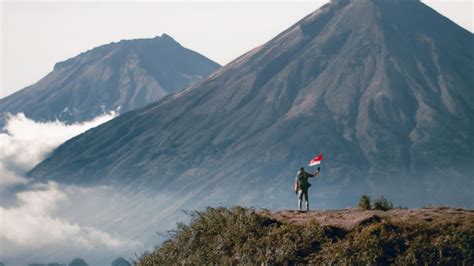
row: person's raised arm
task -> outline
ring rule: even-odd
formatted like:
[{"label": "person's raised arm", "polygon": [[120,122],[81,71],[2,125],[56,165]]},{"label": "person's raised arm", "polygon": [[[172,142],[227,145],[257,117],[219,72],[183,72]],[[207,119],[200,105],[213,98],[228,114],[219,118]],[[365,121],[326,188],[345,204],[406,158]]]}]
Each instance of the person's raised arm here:
[{"label": "person's raised arm", "polygon": [[317,176],[318,175],[320,171],[320,167],[318,167],[318,168],[313,174],[313,176]]}]

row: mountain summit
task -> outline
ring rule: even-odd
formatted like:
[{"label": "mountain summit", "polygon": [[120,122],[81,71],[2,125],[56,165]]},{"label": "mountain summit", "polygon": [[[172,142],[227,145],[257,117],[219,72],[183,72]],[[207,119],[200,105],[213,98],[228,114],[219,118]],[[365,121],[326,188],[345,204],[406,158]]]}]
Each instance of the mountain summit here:
[{"label": "mountain summit", "polygon": [[40,121],[44,121],[57,119],[68,122],[85,121],[105,112],[119,110],[121,113],[138,108],[155,101],[171,93],[179,91],[196,82],[205,78],[220,66],[216,63],[197,53],[183,47],[170,36],[164,35],[150,39],[125,40],[101,46],[64,61],[56,64],[53,71],[36,83],[7,97],[0,100],[0,114],[24,112],[26,116]]},{"label": "mountain summit", "polygon": [[149,189],[171,195],[169,206],[199,206],[236,203],[278,208],[293,206],[292,182],[297,169],[321,151],[325,156],[318,179],[314,181],[310,193],[320,207],[346,207],[362,193],[384,194],[403,205],[450,204],[474,206],[473,190],[474,130],[474,36],[419,1],[355,0],[333,1],[300,21],[265,44],[250,51],[214,73],[203,82],[142,109],[127,113],[63,144],[47,159],[32,170],[29,176],[42,180],[51,178],[61,182],[80,184],[111,184],[136,190]]}]

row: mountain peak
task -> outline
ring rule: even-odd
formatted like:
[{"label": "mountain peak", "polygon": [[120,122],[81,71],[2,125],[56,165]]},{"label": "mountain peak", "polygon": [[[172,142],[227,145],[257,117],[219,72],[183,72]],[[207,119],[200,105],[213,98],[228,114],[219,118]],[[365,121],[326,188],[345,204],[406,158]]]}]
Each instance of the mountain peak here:
[{"label": "mountain peak", "polygon": [[416,3],[421,1],[419,0],[331,0],[329,4],[332,5],[336,5],[341,6],[349,4],[353,4],[370,3],[393,3],[391,4],[400,3]]},{"label": "mountain peak", "polygon": [[[201,55],[182,46],[166,33],[160,37],[144,39],[123,40],[99,46],[84,52],[76,56],[55,64],[53,71],[44,78],[28,88],[28,92],[20,91],[10,96],[0,100],[0,114],[7,112],[15,113],[23,112],[29,117],[40,121],[58,119],[62,121],[72,122],[88,120],[105,112],[114,111],[118,109],[122,112],[135,109],[160,99],[170,93],[179,91],[205,78],[220,65]],[[41,106],[36,107],[38,99],[42,99]],[[25,100],[30,104],[24,105]],[[4,121],[0,119],[0,126]]]},{"label": "mountain peak", "polygon": [[89,55],[92,53],[96,53],[101,54],[109,52],[112,50],[127,47],[134,47],[138,44],[147,43],[152,43],[156,41],[169,44],[176,45],[174,44],[181,46],[176,40],[169,35],[164,32],[161,36],[157,36],[153,38],[125,39],[120,41],[102,45],[81,53],[75,57],[59,62],[54,65],[54,70],[70,65],[72,61],[76,60],[80,57],[85,55]]},{"label": "mountain peak", "polygon": [[172,41],[175,42],[174,38],[169,35],[165,33],[163,33],[160,37],[161,39],[166,40]]}]

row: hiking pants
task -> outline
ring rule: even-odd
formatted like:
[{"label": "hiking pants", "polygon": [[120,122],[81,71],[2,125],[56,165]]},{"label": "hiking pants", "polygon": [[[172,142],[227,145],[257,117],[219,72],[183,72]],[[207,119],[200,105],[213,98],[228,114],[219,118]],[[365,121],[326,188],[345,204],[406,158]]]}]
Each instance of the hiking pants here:
[{"label": "hiking pants", "polygon": [[303,195],[304,197],[306,210],[309,211],[308,193],[308,189],[299,189],[298,192],[298,209],[300,210],[302,209],[302,205]]}]

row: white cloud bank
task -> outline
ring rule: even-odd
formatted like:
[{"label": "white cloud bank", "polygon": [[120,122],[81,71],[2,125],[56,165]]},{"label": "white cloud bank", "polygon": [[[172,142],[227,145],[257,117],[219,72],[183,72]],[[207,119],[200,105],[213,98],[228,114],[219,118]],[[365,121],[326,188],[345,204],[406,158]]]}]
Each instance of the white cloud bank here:
[{"label": "white cloud bank", "polygon": [[[97,117],[87,122],[68,125],[59,121],[43,122],[36,122],[28,118],[22,113],[14,115],[8,115],[3,131],[0,135],[0,193],[4,193],[1,200],[10,199],[0,203],[0,261],[15,265],[20,265],[47,260],[67,261],[77,256],[91,257],[95,254],[120,254],[141,247],[141,243],[120,235],[111,234],[107,225],[101,226],[89,223],[79,217],[64,217],[64,210],[74,206],[70,211],[79,213],[83,216],[95,217],[99,213],[91,213],[88,207],[81,204],[88,197],[92,195],[108,195],[109,191],[105,191],[101,188],[91,188],[87,189],[70,186],[62,186],[53,182],[42,184],[35,183],[27,179],[24,174],[41,161],[58,146],[69,139],[103,123],[108,121],[116,116],[115,111]],[[19,192],[13,192],[12,187],[19,184],[25,184]],[[12,197],[5,197],[9,192]]]},{"label": "white cloud bank", "polygon": [[22,176],[24,174],[34,166],[40,162],[54,149],[69,139],[103,123],[108,121],[116,116],[115,112],[104,114],[86,122],[67,125],[59,121],[43,122],[36,122],[26,117],[22,112],[15,115],[8,115],[4,129],[4,133],[0,133],[0,190],[4,189],[10,186],[25,183],[27,183],[27,179]]},{"label": "white cloud bank", "polygon": [[8,260],[18,258],[30,257],[35,258],[35,254],[44,257],[45,251],[61,250],[66,254],[85,254],[89,252],[109,252],[134,249],[141,246],[140,242],[118,237],[92,227],[76,224],[59,217],[55,213],[60,204],[68,200],[71,195],[80,191],[74,188],[62,188],[53,181],[46,184],[33,184],[30,190],[17,193],[16,198],[16,206],[8,208],[0,206],[0,259]]}]

